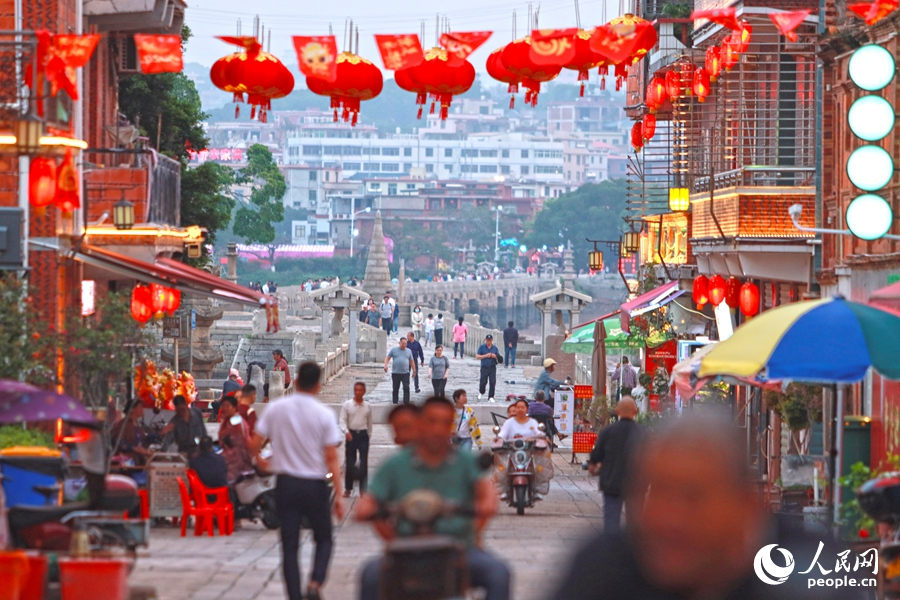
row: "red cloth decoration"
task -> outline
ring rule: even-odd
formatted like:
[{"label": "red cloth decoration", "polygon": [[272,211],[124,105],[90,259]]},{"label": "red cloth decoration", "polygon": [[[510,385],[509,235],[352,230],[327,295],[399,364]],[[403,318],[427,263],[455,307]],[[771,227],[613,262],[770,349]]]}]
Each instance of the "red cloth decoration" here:
[{"label": "red cloth decoration", "polygon": [[558,76],[562,68],[562,64],[548,65],[537,64],[532,61],[530,49],[532,44],[531,37],[526,37],[515,40],[503,48],[500,57],[501,63],[510,73],[521,78],[521,83],[526,89],[525,101],[527,105],[536,106],[542,83],[551,81]]},{"label": "red cloth decoration", "polygon": [[132,317],[141,324],[148,322],[153,315],[151,290],[148,286],[139,284],[134,287],[131,295],[130,308]]},{"label": "red cloth decoration", "polygon": [[417,34],[405,34],[401,35],[374,35],[380,51],[385,69],[395,71],[415,67],[421,64],[425,59],[424,53]]},{"label": "red cloth decoration", "polygon": [[750,282],[745,282],[740,289],[740,309],[743,315],[750,317],[755,316],[759,311],[760,295],[758,287],[754,284]]},{"label": "red cloth decoration", "polygon": [[794,30],[812,13],[810,8],[805,10],[791,11],[785,11],[777,13],[770,13],[769,16],[772,21],[779,32],[792,42],[796,42],[798,37]]},{"label": "red cloth decoration", "polygon": [[442,34],[439,39],[440,46],[446,50],[450,58],[450,63],[455,63],[464,60],[489,39],[493,32],[491,31],[472,31],[470,32],[450,32]]},{"label": "red cloth decoration", "polygon": [[328,82],[334,82],[337,76],[337,58],[338,54],[336,42],[334,35],[326,36],[293,36],[292,41],[297,54],[300,71],[304,76],[318,79]]},{"label": "red cloth decoration", "polygon": [[708,288],[709,292],[709,301],[714,306],[719,306],[724,301],[725,295],[725,282],[721,275],[714,275],[709,278]]},{"label": "red cloth decoration", "polygon": [[642,127],[642,135],[644,139],[648,141],[654,137],[657,124],[657,118],[655,114],[646,114],[643,118],[641,123]]},{"label": "red cloth decoration", "polygon": [[575,36],[578,32],[578,28],[567,28],[569,29],[533,30],[531,34],[531,41],[529,55],[532,62],[538,65],[565,65],[576,58]]},{"label": "red cloth decoration", "polygon": [[442,121],[447,118],[453,95],[463,94],[470,89],[475,79],[475,70],[472,64],[465,60],[454,62],[445,50],[441,48],[433,48],[426,53],[424,62],[418,66],[403,71],[417,87],[416,91],[419,96],[423,92],[431,95],[433,102],[440,102],[440,114]]},{"label": "red cloth decoration", "polygon": [[729,277],[725,282],[725,302],[731,309],[739,308],[741,283],[736,277]]},{"label": "red cloth decoration", "polygon": [[43,87],[46,80],[50,85],[50,96],[54,98],[61,88],[74,100],[78,100],[76,69],[84,67],[90,59],[100,38],[100,34],[84,35],[55,35],[45,30],[35,31],[37,42],[36,55],[37,71],[35,75],[30,62],[25,70],[25,84],[34,90],[39,90],[36,105],[38,116],[43,116]]},{"label": "red cloth decoration", "polygon": [[731,8],[700,10],[696,10],[691,13],[690,19],[694,20],[705,19],[735,31],[740,30],[741,26],[736,17],[736,8],[730,7]]},{"label": "red cloth decoration", "polygon": [[508,93],[510,93],[510,109],[514,108],[515,99],[514,94],[519,91],[519,85],[521,78],[508,70],[503,64],[501,58],[501,54],[504,48],[502,47],[492,52],[489,56],[486,62],[486,68],[489,76],[498,81],[508,84]]},{"label": "red cloth decoration", "polygon": [[155,35],[135,34],[134,39],[142,73],[147,74],[170,72],[181,72],[183,68],[183,56],[181,35]]},{"label": "red cloth decoration", "polygon": [[898,8],[898,0],[877,0],[871,3],[856,3],[848,5],[848,9],[854,13],[857,17],[864,19],[867,25],[873,25],[887,16],[892,12]]},{"label": "red cloth decoration", "polygon": [[700,275],[695,278],[693,284],[692,297],[698,310],[702,310],[705,305],[709,302],[709,280],[705,275]]},{"label": "red cloth decoration", "polygon": [[33,157],[31,161],[29,169],[29,201],[32,206],[41,210],[53,203],[56,195],[57,187],[57,168],[55,160],[51,158],[41,157]]},{"label": "red cloth decoration", "polygon": [[717,46],[712,46],[707,49],[705,59],[705,66],[706,70],[709,74],[711,82],[715,82],[722,70],[721,49]]},{"label": "red cloth decoration", "polygon": [[630,134],[630,141],[633,149],[636,153],[641,150],[644,144],[643,125],[641,121],[636,121],[632,127]]},{"label": "red cloth decoration", "polygon": [[701,67],[694,70],[692,89],[699,102],[704,102],[710,91],[710,77],[705,68]]},{"label": "red cloth decoration", "polygon": [[379,95],[383,88],[383,78],[380,70],[373,63],[366,59],[350,52],[342,52],[337,59],[337,76],[334,82],[327,82],[314,78],[307,78],[307,86],[313,93],[331,97],[331,107],[334,111],[334,120],[338,121],[340,108],[341,119],[356,126],[361,101],[369,100]]},{"label": "red cloth decoration", "polygon": [[72,212],[81,206],[80,200],[79,179],[79,173],[75,165],[73,155],[71,150],[67,150],[64,158],[57,172],[57,193],[54,199],[55,206],[60,210],[64,212]]},{"label": "red cloth decoration", "polygon": [[645,103],[652,114],[654,113],[668,100],[666,91],[664,78],[659,76],[653,76],[648,84],[645,96]]}]

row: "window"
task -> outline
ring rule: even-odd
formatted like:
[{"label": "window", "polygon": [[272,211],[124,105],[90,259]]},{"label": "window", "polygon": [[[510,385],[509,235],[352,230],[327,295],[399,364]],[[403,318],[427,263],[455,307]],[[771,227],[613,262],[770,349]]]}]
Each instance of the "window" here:
[{"label": "window", "polygon": [[324,155],[331,156],[336,156],[341,155],[342,147],[340,146],[326,146],[324,149]]},{"label": "window", "polygon": [[370,188],[373,190],[380,190],[381,188],[381,184],[378,182],[372,182],[374,183],[370,183]]},{"label": "window", "polygon": [[396,163],[382,163],[381,170],[387,172],[400,172],[400,165]]},{"label": "window", "polygon": [[489,113],[489,107],[487,106],[483,106],[479,107],[479,114],[484,115],[488,115]]},{"label": "window", "polygon": [[444,164],[443,167],[444,170],[450,172],[452,172],[453,168],[452,165],[448,164]]},{"label": "window", "polygon": [[534,174],[558,174],[561,172],[561,168],[556,166],[548,166],[538,165],[534,167]]},{"label": "window", "polygon": [[503,149],[501,154],[502,158],[509,158],[510,156],[509,150],[507,149]]},{"label": "window", "polygon": [[362,154],[362,149],[357,146],[343,146],[343,154],[346,155],[358,156]]},{"label": "window", "polygon": [[407,173],[409,173],[410,172],[412,168],[412,164],[410,163],[404,163],[403,167],[403,171]]},{"label": "window", "polygon": [[307,237],[306,236],[306,227],[303,225],[297,225],[294,229],[294,237],[301,238]]},{"label": "window", "polygon": [[426,173],[433,173],[434,171],[434,164],[427,164],[426,163],[425,168]]},{"label": "window", "polygon": [[365,155],[380,155],[381,153],[381,149],[379,148],[363,148],[362,150],[362,154]]},{"label": "window", "polygon": [[403,149],[403,155],[407,157],[412,156],[412,149],[411,147],[407,147]]},{"label": "window", "polygon": [[343,163],[343,169],[349,171],[357,171],[361,169],[361,163],[356,163],[354,162],[350,163],[347,162]]},{"label": "window", "polygon": [[461,156],[464,158],[469,158],[476,157],[479,155],[479,151],[475,149],[462,149],[461,152]]},{"label": "window", "polygon": [[308,200],[312,202],[316,202],[317,200],[317,191],[315,190],[309,190],[308,195]]},{"label": "window", "polygon": [[480,150],[479,152],[479,156],[484,157],[495,158],[499,155],[497,150]]},{"label": "window", "polygon": [[329,181],[330,181],[330,173],[331,172],[327,171],[325,173],[325,178],[326,182]]},{"label": "window", "polygon": [[500,168],[500,172],[503,174],[509,174],[510,172],[510,166],[506,165],[502,165]]},{"label": "window", "polygon": [[428,157],[433,157],[434,153],[434,152],[433,148],[426,148],[425,152],[425,156]]},{"label": "window", "polygon": [[520,169],[521,176],[522,175],[528,175],[529,173],[529,167],[527,166],[522,166]]},{"label": "window", "polygon": [[452,158],[453,156],[453,150],[450,148],[446,148],[444,151],[444,156],[448,158]]},{"label": "window", "polygon": [[317,172],[315,171],[309,171],[309,181],[312,182],[317,181]]},{"label": "window", "polygon": [[382,155],[387,156],[399,156],[400,154],[400,149],[398,148],[383,148],[381,152],[382,152]]},{"label": "window", "polygon": [[521,150],[521,158],[529,158],[529,151],[527,150]]},{"label": "window", "polygon": [[482,173],[497,173],[497,166],[493,165],[481,165],[478,170]]},{"label": "window", "polygon": [[398,187],[396,183],[389,183],[388,186],[388,194],[391,195],[396,195]]},{"label": "window", "polygon": [[309,156],[320,156],[322,153],[322,147],[320,146],[303,145],[302,147],[304,155]]},{"label": "window", "polygon": [[477,173],[478,171],[478,166],[476,165],[472,165],[464,164],[460,166],[460,171],[463,173]]},{"label": "window", "polygon": [[363,170],[365,171],[374,172],[379,170],[379,163],[364,163],[363,166]]},{"label": "window", "polygon": [[[563,154],[562,150],[535,150],[535,158],[562,158]],[[525,156],[522,157],[525,158]]]}]

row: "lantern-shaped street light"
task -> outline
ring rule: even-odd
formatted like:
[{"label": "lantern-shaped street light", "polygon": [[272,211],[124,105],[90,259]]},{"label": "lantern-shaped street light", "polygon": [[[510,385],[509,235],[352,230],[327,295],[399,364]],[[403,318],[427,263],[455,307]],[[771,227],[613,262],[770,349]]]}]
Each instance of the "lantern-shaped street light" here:
[{"label": "lantern-shaped street light", "polygon": [[44,123],[35,117],[29,115],[15,122],[15,132],[16,140],[15,147],[17,152],[21,155],[33,156],[41,152],[41,138],[44,133]]},{"label": "lantern-shaped street light", "polygon": [[669,189],[669,207],[672,212],[687,212],[690,208],[690,192],[688,188],[682,187],[674,187]]},{"label": "lantern-shaped street light", "polygon": [[640,249],[640,231],[628,230],[623,235],[623,249],[630,254],[637,253]]},{"label": "lantern-shaped street light", "polygon": [[124,199],[113,205],[113,220],[115,227],[119,230],[127,230],[132,228],[135,222],[134,213],[134,204]]},{"label": "lantern-shaped street light", "polygon": [[597,272],[602,271],[603,267],[603,253],[595,248],[594,250],[589,253],[589,267],[591,271]]}]

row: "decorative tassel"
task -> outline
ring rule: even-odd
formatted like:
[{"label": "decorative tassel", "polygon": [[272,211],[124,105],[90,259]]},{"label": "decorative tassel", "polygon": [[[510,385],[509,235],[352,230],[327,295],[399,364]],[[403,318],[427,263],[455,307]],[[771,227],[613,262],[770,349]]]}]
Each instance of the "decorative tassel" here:
[{"label": "decorative tassel", "polygon": [[352,111],[352,117],[351,126],[356,126],[358,121],[358,112],[354,111],[353,113]]},{"label": "decorative tassel", "polygon": [[600,87],[601,91],[605,91],[606,89],[606,79],[605,77],[601,77]]},{"label": "decorative tassel", "polygon": [[256,105],[254,105],[251,107],[251,111],[250,118],[251,120],[255,119],[256,115],[256,111],[257,109]]},{"label": "decorative tassel", "polygon": [[515,96],[511,94],[510,99],[509,108],[510,110],[514,109],[515,103]]},{"label": "decorative tassel", "polygon": [[238,104],[236,105],[235,106],[235,119],[238,119],[240,115],[240,105]]},{"label": "decorative tassel", "polygon": [[440,117],[442,121],[446,120],[448,116],[448,111],[449,107],[446,105],[442,104],[440,113]]},{"label": "decorative tassel", "polygon": [[417,119],[421,119],[423,115],[423,109],[424,107],[420,105],[418,109],[417,115]]},{"label": "decorative tassel", "polygon": [[337,108],[334,108],[333,115],[333,122],[337,122],[339,121],[338,110]]},{"label": "decorative tassel", "polygon": [[580,88],[580,92],[579,96],[582,97],[584,97],[585,90],[585,86],[584,82],[582,82]]},{"label": "decorative tassel", "polygon": [[435,102],[433,98],[430,106],[430,110],[429,114],[432,115],[436,114],[435,113]]}]

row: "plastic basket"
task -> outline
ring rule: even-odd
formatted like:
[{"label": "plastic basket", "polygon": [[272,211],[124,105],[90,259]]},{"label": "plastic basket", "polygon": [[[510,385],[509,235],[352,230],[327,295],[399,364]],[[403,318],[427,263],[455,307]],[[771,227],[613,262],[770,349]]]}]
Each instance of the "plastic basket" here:
[{"label": "plastic basket", "polygon": [[158,518],[179,517],[183,514],[177,479],[180,477],[186,481],[187,462],[182,455],[175,453],[158,454],[151,456],[146,468],[148,477],[149,499],[149,514],[151,518]]},{"label": "plastic basket", "polygon": [[22,591],[24,590],[28,578],[30,567],[28,557],[24,552],[18,551],[11,552],[0,552],[0,583],[0,600],[20,600]]},{"label": "plastic basket", "polygon": [[125,600],[128,596],[127,576],[129,561],[125,560],[106,559],[60,559],[59,563],[60,571],[61,600],[96,600],[100,598],[107,600]]}]

